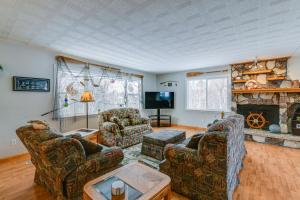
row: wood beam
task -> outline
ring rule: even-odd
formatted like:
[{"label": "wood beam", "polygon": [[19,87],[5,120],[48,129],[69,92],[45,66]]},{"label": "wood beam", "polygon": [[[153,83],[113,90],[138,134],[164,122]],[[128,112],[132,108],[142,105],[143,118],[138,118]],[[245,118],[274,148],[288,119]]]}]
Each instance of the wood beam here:
[{"label": "wood beam", "polygon": [[132,73],[121,72],[121,69],[98,64],[86,62],[81,60],[65,56],[61,55],[59,55],[55,57],[57,61],[62,61],[73,64],[79,64],[88,65],[92,66],[99,67],[107,71],[114,71],[119,72],[124,75],[137,77],[139,78],[143,78],[144,76],[140,74],[136,74]]}]

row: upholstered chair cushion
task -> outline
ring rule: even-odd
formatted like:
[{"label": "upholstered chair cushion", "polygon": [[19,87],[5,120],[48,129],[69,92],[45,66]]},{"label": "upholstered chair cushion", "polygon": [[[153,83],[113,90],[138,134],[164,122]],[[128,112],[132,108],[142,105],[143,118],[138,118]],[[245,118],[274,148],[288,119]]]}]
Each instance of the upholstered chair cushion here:
[{"label": "upholstered chair cushion", "polygon": [[128,117],[132,119],[135,118],[141,118],[141,116],[138,110],[136,111],[135,111],[128,113]]},{"label": "upholstered chair cushion", "polygon": [[140,118],[134,117],[136,118],[132,118],[131,121],[131,125],[133,126],[142,124],[143,122],[142,118]]},{"label": "upholstered chair cushion", "polygon": [[77,165],[78,166],[85,162],[86,158],[86,154],[83,147],[79,141],[75,139],[71,138],[64,137],[61,137],[50,140],[44,142],[39,145],[37,150],[39,150],[40,156],[39,160],[40,159],[42,159],[43,163],[50,166],[51,165],[56,168],[66,168],[66,171],[69,171],[71,169],[75,169]]},{"label": "upholstered chair cushion", "polygon": [[120,130],[124,130],[125,127],[129,125],[130,125],[130,123],[129,118],[120,118],[116,116],[112,116],[110,119],[110,122],[112,122],[118,125]]},{"label": "upholstered chair cushion", "polygon": [[187,147],[193,149],[198,149],[198,144],[200,140],[204,135],[203,133],[199,133],[194,135],[193,135],[190,140],[186,146]]},{"label": "upholstered chair cushion", "polygon": [[119,125],[120,123],[121,125],[121,119],[120,121],[119,117],[115,116],[112,116],[109,121],[115,123]]},{"label": "upholstered chair cushion", "polygon": [[71,137],[78,140],[82,145],[85,151],[87,157],[88,156],[92,154],[97,153],[101,151],[103,147],[99,145],[92,142],[88,141],[83,138],[82,138],[80,134],[73,134],[75,135],[71,135]]},{"label": "upholstered chair cushion", "polygon": [[120,122],[122,127],[124,127],[125,129],[125,127],[130,125],[130,119],[129,118],[125,118],[120,120],[122,122]]}]

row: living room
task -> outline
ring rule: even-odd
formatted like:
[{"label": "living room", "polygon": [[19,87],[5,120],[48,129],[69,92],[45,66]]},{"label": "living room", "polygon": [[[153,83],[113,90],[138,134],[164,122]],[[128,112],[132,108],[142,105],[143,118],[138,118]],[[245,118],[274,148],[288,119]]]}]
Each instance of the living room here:
[{"label": "living room", "polygon": [[200,199],[216,200],[221,199],[247,200],[300,199],[300,87],[300,17],[299,12],[300,2],[291,0],[287,1],[268,0],[264,1],[225,1],[169,0],[157,1],[115,0],[111,1],[87,0],[44,1],[34,0],[1,0],[0,5],[0,135],[0,199]]}]

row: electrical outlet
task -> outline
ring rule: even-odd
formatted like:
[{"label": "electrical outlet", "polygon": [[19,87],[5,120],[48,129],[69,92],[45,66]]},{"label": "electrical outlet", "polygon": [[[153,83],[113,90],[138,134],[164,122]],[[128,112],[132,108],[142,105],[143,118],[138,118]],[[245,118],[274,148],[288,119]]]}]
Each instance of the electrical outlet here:
[{"label": "electrical outlet", "polygon": [[205,120],[201,119],[200,120],[200,125],[205,126],[206,123]]},{"label": "electrical outlet", "polygon": [[17,139],[15,138],[13,139],[11,139],[11,145],[17,145]]},{"label": "electrical outlet", "polygon": [[32,164],[31,160],[28,160],[24,162],[26,163],[24,164],[28,165],[32,165]]}]

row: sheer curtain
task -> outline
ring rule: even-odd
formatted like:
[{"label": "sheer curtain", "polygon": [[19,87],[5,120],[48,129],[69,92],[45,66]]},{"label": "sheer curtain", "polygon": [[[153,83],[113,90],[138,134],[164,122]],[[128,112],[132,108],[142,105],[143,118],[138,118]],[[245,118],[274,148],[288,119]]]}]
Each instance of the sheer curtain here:
[{"label": "sheer curtain", "polygon": [[57,66],[56,75],[55,109],[58,109],[54,114],[54,118],[59,119],[69,117],[73,117],[85,115],[85,104],[80,102],[80,97],[84,90],[89,90],[94,94],[95,101],[89,103],[89,115],[97,114],[100,110],[101,111],[113,108],[126,107],[142,108],[142,78],[123,73],[119,71],[111,71],[98,67],[87,66],[71,64],[68,64],[64,62],[58,62]]}]

